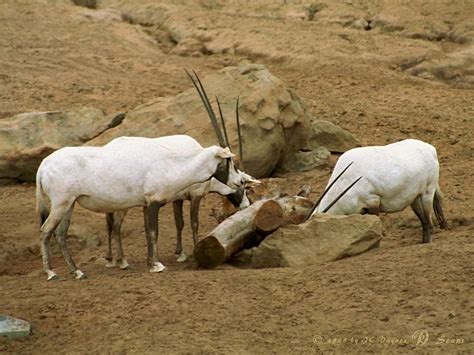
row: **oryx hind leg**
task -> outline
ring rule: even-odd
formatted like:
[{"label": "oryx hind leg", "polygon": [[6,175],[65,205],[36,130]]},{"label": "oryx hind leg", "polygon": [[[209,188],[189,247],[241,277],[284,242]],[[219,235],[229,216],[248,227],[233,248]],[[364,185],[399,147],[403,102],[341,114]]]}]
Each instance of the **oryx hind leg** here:
[{"label": "oryx hind leg", "polygon": [[173,209],[177,235],[176,240],[176,247],[175,254],[180,255],[176,261],[181,262],[186,260],[186,256],[183,251],[182,242],[182,231],[184,227],[183,210],[183,200],[178,200],[173,202]]},{"label": "oryx hind leg", "polygon": [[40,229],[41,249],[43,265],[43,270],[48,274],[47,280],[57,279],[57,274],[53,271],[51,267],[50,256],[50,250],[49,245],[51,237],[61,222],[63,218],[72,208],[74,201],[64,201],[61,203],[57,203],[52,205],[51,211],[48,217],[41,227]]},{"label": "oryx hind leg", "polygon": [[74,203],[66,213],[61,220],[61,221],[56,229],[55,234],[63,256],[64,257],[70,271],[72,273],[76,274],[76,279],[81,279],[85,278],[85,274],[80,270],[78,269],[71,256],[67,246],[67,240],[66,240],[68,228],[69,228],[71,218],[74,205]]},{"label": "oryx hind leg", "polygon": [[[106,267],[114,267],[117,263],[121,269],[126,269],[130,266],[124,256],[123,246],[122,242],[121,233],[121,228],[122,224],[127,212],[127,210],[117,212],[113,213],[107,213],[106,216],[108,236],[108,248],[106,256]],[[112,240],[115,239],[117,249],[116,262],[114,262],[112,250]]]},{"label": "oryx hind leg", "polygon": [[199,219],[199,215],[200,201],[201,203],[202,196],[196,196],[191,199],[191,209],[190,213],[191,223],[193,242],[194,246],[196,245],[198,241]]},{"label": "oryx hind leg", "polygon": [[117,263],[122,270],[126,269],[130,266],[124,256],[123,246],[122,242],[121,233],[121,228],[122,224],[127,212],[127,210],[121,211],[114,213],[113,229],[113,233],[116,240],[117,246]]},{"label": "oryx hind leg", "polygon": [[431,211],[431,200],[426,204],[426,199],[421,196],[417,196],[411,205],[411,207],[419,219],[422,225],[423,231],[422,243],[429,243],[432,241],[432,237],[431,232],[432,232]]}]

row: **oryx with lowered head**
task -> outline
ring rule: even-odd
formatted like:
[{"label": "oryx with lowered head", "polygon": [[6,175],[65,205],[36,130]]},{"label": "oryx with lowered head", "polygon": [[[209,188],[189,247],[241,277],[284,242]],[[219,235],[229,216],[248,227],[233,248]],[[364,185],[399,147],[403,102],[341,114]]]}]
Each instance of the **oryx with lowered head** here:
[{"label": "oryx with lowered head", "polygon": [[[85,277],[84,273],[78,269],[67,248],[66,236],[75,203],[95,212],[108,214],[123,211],[135,206],[143,206],[148,250],[148,263],[152,271],[158,272],[166,269],[158,259],[157,251],[159,210],[165,204],[182,198],[183,194],[197,184],[203,184],[215,179],[233,192],[239,191],[249,181],[254,179],[235,167],[233,159],[234,155],[228,147],[212,146],[204,148],[196,146],[191,149],[181,149],[162,142],[158,139],[138,137],[122,137],[116,142],[100,147],[67,147],[59,149],[44,159],[37,172],[36,183],[37,212],[41,226],[40,231],[43,266],[49,280],[56,278],[56,273],[52,270],[49,255],[49,244],[51,236],[55,234],[69,269],[79,279]],[[50,200],[50,209],[46,204]]]}]

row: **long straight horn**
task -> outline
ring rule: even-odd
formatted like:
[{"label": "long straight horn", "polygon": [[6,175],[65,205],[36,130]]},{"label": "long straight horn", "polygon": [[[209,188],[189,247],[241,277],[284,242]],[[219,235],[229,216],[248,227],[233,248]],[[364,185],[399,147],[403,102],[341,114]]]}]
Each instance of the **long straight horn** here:
[{"label": "long straight horn", "polygon": [[319,205],[321,201],[324,197],[329,191],[332,187],[346,171],[353,163],[354,162],[352,162],[348,164],[338,175],[327,187],[323,192],[317,201],[314,205],[309,213],[306,218],[305,221],[308,220]]},{"label": "long straight horn", "polygon": [[243,154],[243,149],[241,131],[240,121],[239,112],[239,97],[237,97],[236,108],[236,119],[238,138],[239,149],[240,165],[242,171],[244,169],[243,160],[244,159]]},{"label": "long straight horn", "polygon": [[219,112],[223,130],[224,134],[225,142],[227,147],[232,150],[230,146],[229,140],[228,138],[227,131],[224,118],[219,100],[217,96],[215,96],[218,107]]},{"label": "long straight horn", "polygon": [[193,71],[199,84],[199,87],[196,81],[186,69],[185,71],[193,83],[207,112],[216,135],[218,142],[221,147],[226,147],[226,145],[221,132],[218,124],[217,119],[208,98],[203,86],[197,74]]},{"label": "long straight horn", "polygon": [[334,204],[350,190],[356,183],[362,179],[362,176],[361,176],[349,185],[334,201],[328,206],[323,210],[323,213],[326,213]]}]

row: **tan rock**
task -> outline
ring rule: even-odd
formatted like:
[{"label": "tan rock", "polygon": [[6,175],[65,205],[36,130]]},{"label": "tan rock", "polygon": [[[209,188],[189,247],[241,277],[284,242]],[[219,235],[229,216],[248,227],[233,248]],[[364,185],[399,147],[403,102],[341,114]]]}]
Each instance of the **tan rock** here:
[{"label": "tan rock", "polygon": [[296,225],[291,225],[281,228],[266,238],[258,247],[253,249],[252,262],[253,267],[282,267],[316,265],[338,260],[360,254],[373,248],[377,247],[382,236],[382,225],[379,217],[371,215],[359,215],[337,216],[321,214],[302,224]]},{"label": "tan rock", "polygon": [[101,109],[86,107],[81,107],[65,111],[37,112],[25,113],[9,118],[1,119],[0,124],[0,180],[7,179],[15,179],[21,181],[34,181],[37,168],[43,159],[52,152],[65,146],[78,146],[100,134],[105,130],[119,122],[112,117],[106,116]]},{"label": "tan rock", "polygon": [[348,131],[328,121],[317,120],[312,123],[309,135],[305,149],[312,150],[316,149],[319,147],[324,147],[331,152],[338,153],[342,153],[346,151],[361,146],[360,142]]}]

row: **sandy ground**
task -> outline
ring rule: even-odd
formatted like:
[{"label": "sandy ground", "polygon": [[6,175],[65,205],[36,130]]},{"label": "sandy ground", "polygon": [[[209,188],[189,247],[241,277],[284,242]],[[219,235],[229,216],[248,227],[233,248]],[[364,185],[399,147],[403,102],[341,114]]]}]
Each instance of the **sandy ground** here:
[{"label": "sandy ground", "polygon": [[[56,246],[53,261],[60,276],[59,281],[46,283],[41,267],[38,232],[34,210],[34,184],[0,186],[0,312],[29,320],[33,330],[31,337],[16,340],[0,339],[0,353],[336,353],[474,353],[473,194],[472,182],[474,93],[469,85],[469,68],[453,76],[415,77],[405,70],[423,61],[436,63],[448,60],[452,54],[471,49],[474,11],[469,1],[442,2],[334,1],[317,13],[312,21],[297,19],[308,14],[302,1],[198,1],[160,2],[171,14],[159,25],[113,21],[113,15],[122,12],[132,17],[141,11],[151,18],[158,2],[102,1],[100,11],[89,10],[61,1],[4,1],[0,5],[0,118],[27,111],[63,109],[79,105],[93,105],[111,113],[132,108],[155,97],[173,95],[191,86],[182,68],[193,68],[204,74],[245,59],[265,64],[309,104],[316,118],[329,120],[353,132],[365,145],[384,144],[408,137],[423,139],[437,147],[441,166],[441,187],[445,195],[445,211],[451,229],[440,231],[436,227],[433,244],[421,245],[421,226],[410,210],[382,217],[385,232],[380,247],[363,255],[317,267],[282,269],[241,270],[226,264],[213,271],[199,270],[193,261],[178,265],[174,252],[174,229],[171,206],[164,207],[160,222],[161,256],[169,271],[162,274],[149,274],[145,262],[145,242],[140,209],[131,210],[124,226],[125,251],[131,267],[127,271],[105,268],[105,223],[102,216],[77,207],[68,241],[74,258],[90,278],[78,282],[70,275]],[[210,46],[200,54],[177,55],[170,22],[175,20],[178,28],[202,31]],[[314,199],[325,184],[331,171],[330,166],[320,170],[280,178],[282,189],[294,194],[304,183],[312,186]],[[363,30],[351,20],[378,15],[404,27],[404,31]],[[217,225],[210,210],[220,202],[216,196],[206,197],[201,212],[201,237]],[[185,250],[192,252],[190,230],[185,228]],[[450,34],[432,39],[428,34]],[[413,39],[413,33],[426,34]],[[74,236],[89,234],[87,239]]]}]

